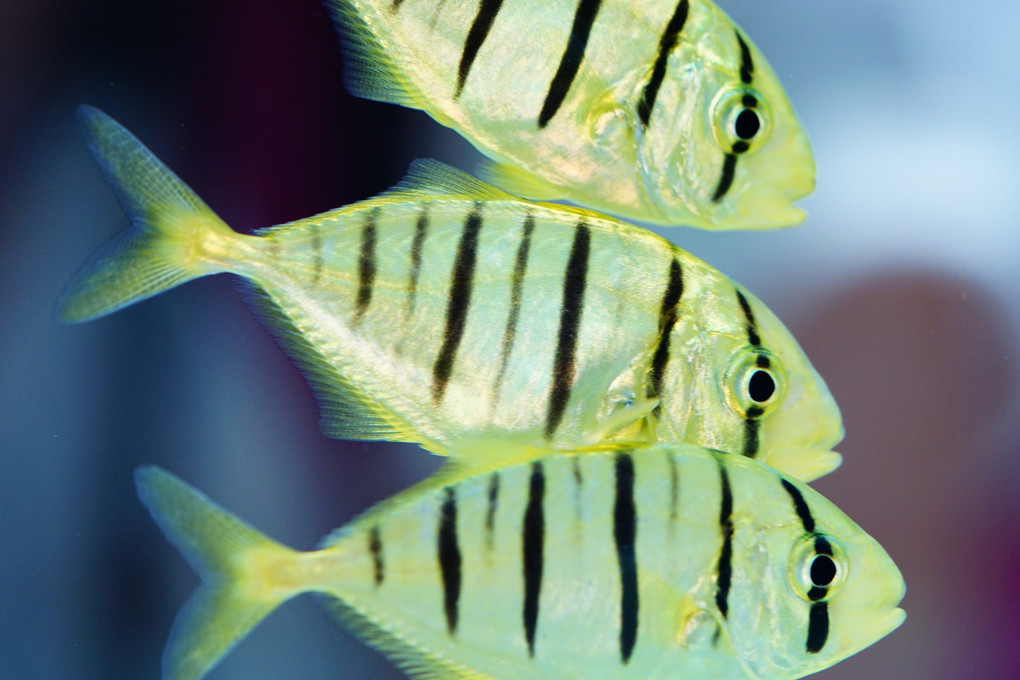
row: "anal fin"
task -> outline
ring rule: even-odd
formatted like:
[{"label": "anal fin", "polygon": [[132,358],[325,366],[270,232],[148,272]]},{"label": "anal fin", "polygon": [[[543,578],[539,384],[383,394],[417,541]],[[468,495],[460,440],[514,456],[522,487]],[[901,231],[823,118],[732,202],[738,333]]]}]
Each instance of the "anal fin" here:
[{"label": "anal fin", "polygon": [[341,42],[343,61],[343,81],[349,92],[355,96],[367,99],[395,104],[418,109],[422,108],[414,88],[394,63],[365,19],[349,0],[328,0],[327,5]]},{"label": "anal fin", "polygon": [[330,438],[360,440],[378,440],[419,443],[431,450],[435,447],[423,440],[420,433],[353,384],[316,349],[270,296],[259,286],[252,284],[247,289],[252,293],[248,296],[258,316],[301,371],[311,388],[320,408],[320,429]]}]

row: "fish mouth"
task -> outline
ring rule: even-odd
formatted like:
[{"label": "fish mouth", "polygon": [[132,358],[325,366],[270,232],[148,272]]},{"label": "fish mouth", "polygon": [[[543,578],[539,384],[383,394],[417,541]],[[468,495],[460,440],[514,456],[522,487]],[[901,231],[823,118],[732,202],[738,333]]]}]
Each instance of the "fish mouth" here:
[{"label": "fish mouth", "polygon": [[847,655],[851,655],[872,645],[891,633],[903,624],[906,618],[906,612],[902,608],[894,607],[883,615],[875,618],[860,628],[859,634],[854,636],[850,639],[844,639],[844,645]]},{"label": "fish mouth", "polygon": [[906,613],[904,609],[897,607],[886,616],[876,627],[876,632],[879,638],[881,638],[896,630],[899,626],[903,624],[906,618]]}]

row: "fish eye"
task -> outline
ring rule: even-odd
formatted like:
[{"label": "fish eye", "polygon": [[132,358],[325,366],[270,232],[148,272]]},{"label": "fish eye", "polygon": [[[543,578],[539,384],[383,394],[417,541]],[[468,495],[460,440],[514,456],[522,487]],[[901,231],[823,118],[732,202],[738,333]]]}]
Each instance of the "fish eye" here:
[{"label": "fish eye", "polygon": [[767,135],[768,114],[765,102],[758,94],[746,87],[722,92],[713,105],[713,126],[716,140],[726,153],[743,154],[758,146]]},{"label": "fish eye", "polygon": [[740,111],[735,120],[734,129],[735,135],[742,140],[748,140],[753,139],[760,129],[762,123],[753,109],[744,108]]},{"label": "fish eye", "polygon": [[785,380],[777,358],[769,352],[760,348],[745,348],[734,357],[725,377],[727,393],[731,405],[739,412],[746,416],[759,418],[764,416],[780,403]]},{"label": "fish eye", "polygon": [[846,580],[849,568],[848,561],[841,545],[832,537],[822,534],[811,534],[800,541],[793,551],[790,566],[790,577],[793,588],[801,597],[811,602],[821,602],[829,599]]},{"label": "fish eye", "polygon": [[763,403],[769,400],[775,391],[775,381],[769,372],[763,369],[759,369],[752,372],[748,384],[748,394],[751,400],[758,403]]},{"label": "fish eye", "polygon": [[828,587],[835,579],[838,573],[838,569],[835,563],[829,555],[816,555],[811,562],[809,573],[811,581],[814,587]]}]

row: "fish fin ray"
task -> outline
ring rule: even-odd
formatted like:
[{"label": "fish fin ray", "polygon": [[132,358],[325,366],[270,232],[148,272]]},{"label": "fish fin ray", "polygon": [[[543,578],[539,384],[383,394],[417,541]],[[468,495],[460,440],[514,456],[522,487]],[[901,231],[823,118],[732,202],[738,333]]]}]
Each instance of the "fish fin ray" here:
[{"label": "fish fin ray", "polygon": [[412,639],[405,639],[396,631],[387,629],[378,623],[369,619],[356,608],[341,601],[330,598],[322,602],[326,609],[346,627],[372,647],[377,649],[415,680],[493,680],[491,676],[471,669],[453,660],[417,647]]},{"label": "fish fin ray", "polygon": [[404,421],[382,407],[377,401],[355,386],[324,357],[295,325],[264,289],[249,281],[242,283],[245,295],[264,324],[298,367],[310,386],[320,408],[320,428],[324,434],[334,439],[375,440],[421,443],[429,449],[429,443]]},{"label": "fish fin ray", "polygon": [[441,161],[425,158],[412,161],[404,178],[396,185],[380,195],[386,197],[418,198],[464,196],[481,200],[505,200],[515,198],[501,189]]},{"label": "fish fin ray", "polygon": [[481,178],[512,195],[540,201],[563,199],[565,195],[564,190],[544,180],[522,168],[514,165],[489,160],[485,160],[480,164],[479,173]]},{"label": "fish fin ray", "polygon": [[640,398],[625,406],[614,411],[594,428],[596,441],[607,441],[614,438],[633,439],[644,429],[647,419],[659,404],[659,398]]},{"label": "fish fin ray", "polygon": [[202,583],[177,614],[163,658],[163,677],[169,680],[198,680],[210,670],[258,623],[284,601],[302,591],[300,587],[284,588],[268,581],[263,572],[268,566],[295,559],[296,552],[272,540],[225,511],[205,496],[178,478],[155,466],[142,466],[134,472],[139,497],[170,543],[176,547],[202,579]]},{"label": "fish fin ray", "polygon": [[91,107],[81,105],[76,116],[92,154],[131,222],[131,226],[100,247],[66,285],[56,305],[57,317],[66,323],[77,323],[103,316],[198,277],[222,271],[201,257],[201,243],[213,232],[225,235],[235,235],[199,197],[129,132],[105,114]]},{"label": "fish fin ray", "polygon": [[396,104],[411,108],[423,109],[415,88],[396,65],[366,21],[349,0],[330,0],[327,4],[341,44],[343,64],[343,81],[346,88],[352,95],[371,100]]}]

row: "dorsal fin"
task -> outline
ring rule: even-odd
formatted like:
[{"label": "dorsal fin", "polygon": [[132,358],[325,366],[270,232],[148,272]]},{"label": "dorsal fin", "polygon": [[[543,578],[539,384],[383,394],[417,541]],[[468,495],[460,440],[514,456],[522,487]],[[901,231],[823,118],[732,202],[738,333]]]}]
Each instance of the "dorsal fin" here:
[{"label": "dorsal fin", "polygon": [[563,199],[565,194],[563,189],[547,182],[536,175],[518,166],[492,161],[485,161],[481,164],[479,173],[483,179],[513,195],[541,201]]},{"label": "dorsal fin", "polygon": [[404,179],[381,195],[390,198],[397,196],[406,197],[467,197],[479,200],[515,200],[514,196],[469,174],[440,161],[432,159],[419,159],[412,161]]}]

